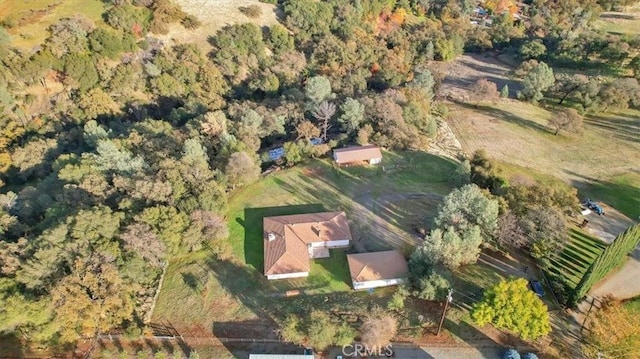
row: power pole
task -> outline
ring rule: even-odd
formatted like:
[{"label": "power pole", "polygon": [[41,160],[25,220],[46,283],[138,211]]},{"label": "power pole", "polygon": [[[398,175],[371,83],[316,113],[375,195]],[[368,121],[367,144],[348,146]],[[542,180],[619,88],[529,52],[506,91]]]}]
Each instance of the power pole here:
[{"label": "power pole", "polygon": [[449,305],[452,301],[452,289],[449,289],[448,292],[446,300],[440,323],[439,324],[436,336],[439,336],[442,327],[444,322],[447,310]]}]

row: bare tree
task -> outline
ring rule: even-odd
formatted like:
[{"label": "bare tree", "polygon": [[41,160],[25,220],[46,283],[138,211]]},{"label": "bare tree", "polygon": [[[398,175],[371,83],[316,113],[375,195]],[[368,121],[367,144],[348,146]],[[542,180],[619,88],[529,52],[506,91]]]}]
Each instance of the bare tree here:
[{"label": "bare tree", "polygon": [[554,135],[558,135],[559,132],[564,130],[567,131],[579,133],[581,131],[583,123],[583,117],[574,109],[566,109],[555,112],[552,117],[548,119],[548,123],[551,127],[555,129]]},{"label": "bare tree", "polygon": [[330,127],[329,121],[336,112],[336,105],[327,101],[323,101],[312,113],[313,116],[321,122],[322,136],[323,140],[327,141],[327,132]]},{"label": "bare tree", "polygon": [[126,227],[126,229],[120,236],[120,237],[124,243],[124,247],[132,252],[137,253],[153,265],[159,268],[162,264],[162,260],[165,254],[165,246],[159,239],[149,225],[141,223],[135,223]]},{"label": "bare tree", "polygon": [[249,155],[245,151],[236,152],[231,155],[225,169],[225,174],[229,183],[234,187],[238,185],[242,186],[250,183],[256,180],[260,175],[261,168],[256,161]]},{"label": "bare tree", "polygon": [[381,308],[375,308],[365,318],[361,327],[361,342],[366,346],[370,348],[381,348],[388,344],[396,335],[398,323],[396,318],[392,315],[383,311]]},{"label": "bare tree", "polygon": [[529,246],[530,242],[529,237],[528,238],[520,224],[518,217],[509,211],[498,218],[498,228],[496,232],[496,240],[499,245],[517,248],[525,248]]},{"label": "bare tree", "polygon": [[497,85],[495,83],[488,80],[483,77],[475,82],[471,90],[472,97],[475,103],[476,108],[480,102],[492,102],[498,99],[500,94],[497,89]]},{"label": "bare tree", "polygon": [[202,228],[203,234],[207,239],[216,240],[226,239],[229,235],[229,231],[226,222],[223,217],[213,212],[201,210],[196,210],[191,214],[191,218],[194,224]]}]

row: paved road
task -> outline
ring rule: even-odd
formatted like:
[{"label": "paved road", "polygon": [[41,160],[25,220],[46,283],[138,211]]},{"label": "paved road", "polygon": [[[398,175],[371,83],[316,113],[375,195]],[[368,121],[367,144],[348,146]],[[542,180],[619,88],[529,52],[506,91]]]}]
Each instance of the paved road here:
[{"label": "paved road", "polygon": [[[403,347],[394,347],[395,358],[408,359],[458,359],[462,358],[467,359],[499,359],[506,349],[497,346],[477,348],[467,347],[435,347],[431,348],[427,347]],[[327,355],[322,358],[333,359],[338,355],[342,354],[340,349],[334,349]]]}]

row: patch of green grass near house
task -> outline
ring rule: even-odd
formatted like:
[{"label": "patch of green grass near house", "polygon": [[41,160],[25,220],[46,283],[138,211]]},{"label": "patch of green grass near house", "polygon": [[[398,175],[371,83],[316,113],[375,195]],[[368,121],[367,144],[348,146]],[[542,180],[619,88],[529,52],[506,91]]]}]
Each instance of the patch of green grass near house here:
[{"label": "patch of green grass near house", "polygon": [[198,326],[206,328],[210,326],[212,320],[253,320],[256,316],[249,306],[243,305],[234,294],[242,291],[242,286],[254,287],[254,297],[263,297],[261,290],[265,287],[265,283],[259,283],[257,278],[250,276],[242,276],[242,272],[236,274],[241,280],[229,280],[221,283],[221,279],[226,279],[228,273],[236,267],[230,263],[222,262],[216,263],[210,262],[210,253],[203,251],[171,260],[154,310],[152,323],[165,323],[169,322],[177,326]]},{"label": "patch of green grass near house", "polygon": [[15,27],[9,30],[12,37],[12,45],[19,48],[28,49],[41,43],[45,40],[48,35],[48,28],[59,20],[65,17],[69,17],[80,13],[91,20],[98,26],[104,25],[102,15],[106,10],[106,2],[99,0],[32,0],[28,1],[18,0],[5,0],[0,2],[0,18],[11,17],[17,21],[23,20],[24,24]]},{"label": "patch of green grass near house", "polygon": [[341,249],[330,250],[330,258],[312,259],[308,278],[278,280],[273,282],[273,286],[282,291],[294,288],[298,288],[303,289],[305,295],[311,295],[336,292],[351,290],[351,279],[348,267],[346,255],[346,250]]},{"label": "patch of green grass near house", "polygon": [[582,278],[587,269],[601,252],[605,249],[606,245],[601,241],[575,228],[570,230],[570,238],[568,243],[562,252],[551,258],[551,267],[549,271],[555,275],[563,277],[567,280],[568,284],[575,288]]}]

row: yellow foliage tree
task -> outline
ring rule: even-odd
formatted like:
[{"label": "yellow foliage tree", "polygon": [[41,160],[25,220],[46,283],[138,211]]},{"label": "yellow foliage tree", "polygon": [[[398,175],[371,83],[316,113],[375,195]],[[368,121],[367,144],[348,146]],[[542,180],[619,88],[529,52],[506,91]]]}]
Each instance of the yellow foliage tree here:
[{"label": "yellow foliage tree", "polygon": [[94,263],[88,265],[79,260],[75,264],[73,273],[63,279],[52,291],[51,298],[55,308],[55,318],[51,325],[57,329],[59,343],[71,343],[81,338],[92,337],[121,325],[124,320],[130,319],[134,308],[134,296],[137,286],[125,284],[120,276],[116,267],[109,263],[100,264]]},{"label": "yellow foliage tree", "polygon": [[525,340],[536,339],[551,332],[551,328],[547,306],[528,288],[526,279],[521,278],[509,280],[504,280],[484,292],[483,299],[475,305],[471,313],[471,317],[478,325],[483,326],[489,323],[500,329],[504,329],[512,332]]},{"label": "yellow foliage tree", "polygon": [[624,357],[629,359],[640,358],[640,352],[636,349],[640,348],[640,322],[637,318],[637,314],[626,308],[620,303],[607,299],[600,310],[595,313],[589,325],[588,339],[596,347],[588,347],[586,352],[601,352],[607,357],[618,357],[624,354]]}]

